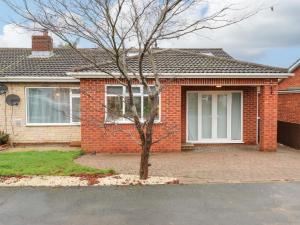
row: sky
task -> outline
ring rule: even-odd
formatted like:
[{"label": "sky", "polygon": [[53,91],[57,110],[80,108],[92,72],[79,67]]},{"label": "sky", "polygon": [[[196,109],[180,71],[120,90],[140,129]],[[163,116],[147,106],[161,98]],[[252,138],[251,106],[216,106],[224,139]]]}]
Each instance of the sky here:
[{"label": "sky", "polygon": [[[160,43],[158,43],[159,47],[194,48],[222,48],[234,57],[238,59],[257,63],[281,67],[288,67],[294,63],[300,56],[300,0],[265,0],[263,8],[254,16],[237,24],[221,29],[212,31],[204,30],[196,34],[189,35],[182,38]],[[2,3],[0,3],[0,47],[31,47],[31,33],[20,28],[17,28],[8,22],[12,18],[16,18],[16,15]],[[231,2],[238,2],[246,7],[256,6],[260,4],[262,0],[212,0],[215,4],[209,5],[206,11],[214,10],[216,5],[221,5],[218,3]],[[54,43],[58,44],[61,41],[55,37]],[[80,47],[86,47],[84,44]]]}]

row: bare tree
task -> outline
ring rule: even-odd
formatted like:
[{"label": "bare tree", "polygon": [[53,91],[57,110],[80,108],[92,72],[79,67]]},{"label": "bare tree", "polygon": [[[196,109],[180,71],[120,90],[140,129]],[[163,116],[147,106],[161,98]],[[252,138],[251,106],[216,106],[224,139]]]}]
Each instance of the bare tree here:
[{"label": "bare tree", "polygon": [[[155,61],[156,44],[158,41],[174,39],[204,29],[215,30],[236,23],[249,17],[256,13],[256,9],[237,15],[236,12],[240,12],[236,5],[230,4],[217,8],[212,12],[206,13],[210,5],[210,0],[21,0],[1,0],[26,21],[22,23],[16,21],[17,25],[32,29],[34,25],[50,31],[59,37],[76,51],[92,66],[128,89],[128,106],[130,113],[129,119],[133,121],[139,137],[139,143],[141,147],[140,179],[148,179],[149,156],[152,145],[160,140],[153,140],[153,127],[159,108],[159,96],[164,86],[161,82],[162,77],[157,69]],[[107,54],[111,63],[117,68],[118,74],[104,68],[95,58],[81,52],[74,44],[78,37],[95,45]],[[147,118],[140,118],[134,98],[133,87],[134,83],[141,85],[148,95],[148,101],[149,113]],[[129,52],[135,50],[138,69],[134,69],[127,63],[130,56]],[[143,72],[145,64],[151,65],[152,70],[151,74]]]}]

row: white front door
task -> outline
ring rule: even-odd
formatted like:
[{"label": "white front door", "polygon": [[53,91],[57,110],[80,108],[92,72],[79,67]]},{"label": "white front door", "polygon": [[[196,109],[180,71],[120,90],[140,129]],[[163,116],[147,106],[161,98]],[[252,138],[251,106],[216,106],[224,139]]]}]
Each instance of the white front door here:
[{"label": "white front door", "polygon": [[203,92],[191,91],[187,93],[187,141],[191,143],[242,143],[242,91],[237,91],[231,92],[227,91],[223,92]]}]

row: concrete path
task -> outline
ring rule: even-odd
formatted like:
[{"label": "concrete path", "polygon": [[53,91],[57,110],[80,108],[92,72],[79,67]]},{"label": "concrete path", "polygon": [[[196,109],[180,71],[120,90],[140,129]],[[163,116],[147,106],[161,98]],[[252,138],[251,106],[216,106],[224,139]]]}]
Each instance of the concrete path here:
[{"label": "concrete path", "polygon": [[[152,154],[150,161],[152,165],[150,168],[150,175],[176,177],[183,183],[237,183],[279,181],[300,181],[300,151],[295,150],[280,145],[277,152],[261,152],[257,150],[255,146],[224,146],[220,147],[202,147],[197,151],[192,152],[170,153]],[[96,155],[86,155],[76,160],[80,164],[97,168],[114,168],[118,173],[131,174],[138,174],[139,160],[139,154],[98,154]]]},{"label": "concrete path", "polygon": [[0,188],[0,225],[203,225],[300,225],[300,182],[293,183],[236,184],[185,185],[145,187],[137,186],[133,187],[77,188]]}]

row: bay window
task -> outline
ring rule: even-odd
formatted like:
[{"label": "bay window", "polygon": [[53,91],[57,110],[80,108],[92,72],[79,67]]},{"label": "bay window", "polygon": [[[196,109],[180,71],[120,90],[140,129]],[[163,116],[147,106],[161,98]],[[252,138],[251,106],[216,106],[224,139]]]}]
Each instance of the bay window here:
[{"label": "bay window", "polygon": [[80,124],[80,90],[77,88],[61,88],[36,87],[32,88],[26,88],[27,108],[27,124],[38,125],[72,124]]},{"label": "bay window", "polygon": [[[106,121],[109,122],[134,122],[130,119],[133,117],[129,104],[129,95],[127,87],[123,86],[112,85],[110,86],[106,86]],[[141,120],[144,121],[148,118],[150,112],[150,108],[147,91],[143,89],[143,86],[133,86],[132,88],[133,96],[133,100],[137,110],[137,112]],[[158,122],[159,120],[159,113],[158,111],[155,121]],[[151,86],[152,91],[156,87]]]}]

